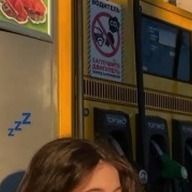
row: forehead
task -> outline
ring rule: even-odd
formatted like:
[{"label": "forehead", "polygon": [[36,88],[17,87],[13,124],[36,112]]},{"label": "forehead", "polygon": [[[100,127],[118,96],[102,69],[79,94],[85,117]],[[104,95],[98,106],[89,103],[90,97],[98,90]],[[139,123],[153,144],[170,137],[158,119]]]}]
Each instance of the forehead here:
[{"label": "forehead", "polygon": [[83,181],[73,192],[113,192],[120,187],[120,183],[119,176],[118,172],[115,167],[114,167],[108,163],[104,162],[99,162],[95,169],[90,173],[91,174],[84,178],[83,177]]}]

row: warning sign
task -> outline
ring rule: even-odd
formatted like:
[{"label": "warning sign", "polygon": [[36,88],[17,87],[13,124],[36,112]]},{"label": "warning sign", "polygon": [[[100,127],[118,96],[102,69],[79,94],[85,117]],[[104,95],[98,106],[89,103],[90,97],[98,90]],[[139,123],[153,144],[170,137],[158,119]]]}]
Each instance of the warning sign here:
[{"label": "warning sign", "polygon": [[90,48],[89,52],[90,56],[90,75],[94,77],[104,78],[110,80],[121,81],[122,77],[122,71],[121,61],[121,9],[120,5],[115,4],[105,0],[90,0],[90,20],[89,18],[90,23],[89,27],[90,39]]}]

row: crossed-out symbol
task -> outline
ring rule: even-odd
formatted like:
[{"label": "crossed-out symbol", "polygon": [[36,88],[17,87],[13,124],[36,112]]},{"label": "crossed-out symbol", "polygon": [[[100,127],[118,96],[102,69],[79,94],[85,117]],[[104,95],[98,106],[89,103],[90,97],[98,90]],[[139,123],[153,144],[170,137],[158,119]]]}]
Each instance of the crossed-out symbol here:
[{"label": "crossed-out symbol", "polygon": [[[97,14],[93,20],[92,25],[91,31],[92,35],[92,38],[95,46],[98,51],[98,52],[107,57],[111,57],[115,55],[119,49],[120,43],[120,36],[119,31],[115,32],[116,38],[114,38],[113,34],[107,31],[109,30],[105,28],[102,22],[104,19],[108,19],[108,20],[113,17],[108,13],[104,12],[100,12],[102,13]],[[106,43],[105,44],[111,48],[106,48],[106,46],[103,46],[105,40]]]}]

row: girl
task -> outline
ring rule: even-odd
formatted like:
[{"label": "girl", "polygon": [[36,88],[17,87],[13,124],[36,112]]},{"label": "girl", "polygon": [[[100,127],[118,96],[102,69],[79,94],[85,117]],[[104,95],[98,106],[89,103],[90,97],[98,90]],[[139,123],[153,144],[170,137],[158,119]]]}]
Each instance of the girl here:
[{"label": "girl", "polygon": [[93,142],[85,140],[71,139],[61,138],[63,139],[58,139],[51,142],[42,147],[35,155],[32,160],[28,170],[20,186],[18,192],[138,192],[139,187],[136,175],[130,164],[126,161],[122,159],[116,154]]}]

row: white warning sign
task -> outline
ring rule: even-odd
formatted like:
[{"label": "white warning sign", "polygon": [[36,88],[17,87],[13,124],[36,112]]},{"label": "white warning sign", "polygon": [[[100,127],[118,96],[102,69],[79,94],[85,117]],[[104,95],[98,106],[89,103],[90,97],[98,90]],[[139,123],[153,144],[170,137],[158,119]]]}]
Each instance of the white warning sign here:
[{"label": "white warning sign", "polygon": [[121,48],[121,9],[120,5],[115,4],[105,0],[90,0],[90,20],[89,18],[90,23],[89,27],[90,39],[90,48],[89,52],[90,56],[90,75],[94,77],[102,78],[117,81],[121,81],[122,77],[122,72],[121,55],[122,57]]}]

